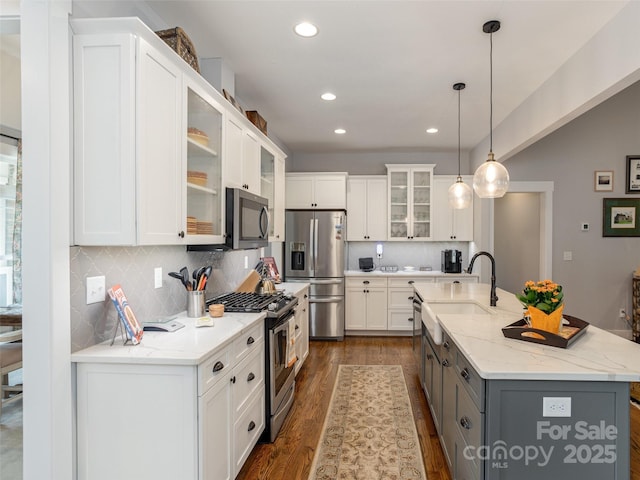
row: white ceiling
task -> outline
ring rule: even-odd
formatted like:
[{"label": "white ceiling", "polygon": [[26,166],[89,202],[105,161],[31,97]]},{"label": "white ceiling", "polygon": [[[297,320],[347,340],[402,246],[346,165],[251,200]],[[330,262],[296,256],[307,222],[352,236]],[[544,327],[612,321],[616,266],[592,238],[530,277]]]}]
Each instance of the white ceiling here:
[{"label": "white ceiling", "polygon": [[[462,147],[470,150],[489,134],[489,35],[481,32],[484,21],[498,19],[503,26],[494,36],[494,127],[520,104],[615,15],[628,2],[612,0],[484,1],[379,0],[351,1],[248,1],[242,0],[111,2],[82,0],[74,3],[74,15],[117,16],[138,15],[154,29],[180,26],[189,34],[200,58],[222,58],[226,66],[235,73],[235,96],[246,110],[258,110],[268,123],[268,128],[294,153],[367,151],[454,151],[457,147],[457,93],[451,88],[454,82],[466,82],[467,88],[462,91]],[[293,34],[293,25],[304,19],[318,25],[319,35],[306,40]],[[330,90],[339,97],[333,102],[321,101],[320,94]],[[434,125],[440,133],[431,136],[424,131]],[[340,137],[332,131],[339,126],[348,132]]]}]

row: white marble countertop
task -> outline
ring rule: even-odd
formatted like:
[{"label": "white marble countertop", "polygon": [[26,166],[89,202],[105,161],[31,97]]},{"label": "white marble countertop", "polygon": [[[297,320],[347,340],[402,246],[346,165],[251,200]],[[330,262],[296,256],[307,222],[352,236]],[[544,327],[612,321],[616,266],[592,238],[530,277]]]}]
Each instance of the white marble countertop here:
[{"label": "white marble countertop", "polygon": [[[197,365],[230,343],[240,334],[252,328],[259,322],[263,323],[266,313],[239,313],[225,312],[222,317],[214,318],[214,327],[195,327],[196,319],[187,317],[186,312],[182,312],[174,319],[186,326],[174,332],[145,331],[140,345],[123,344],[119,335],[111,347],[110,340],[71,354],[72,362],[126,363],[178,365]],[[310,284],[306,283],[284,282],[276,285],[276,289],[295,295]]]},{"label": "white marble countertop", "polygon": [[141,342],[137,345],[123,345],[119,335],[111,347],[109,341],[76,352],[71,355],[71,362],[156,364],[169,365],[198,365],[222,348],[231,343],[239,334],[252,328],[256,323],[264,321],[266,313],[233,313],[225,312],[222,317],[214,318],[214,326],[200,327],[195,327],[195,318],[186,318],[186,312],[182,312],[175,320],[186,326],[174,332],[167,332],[145,331]]},{"label": "white marble countertop", "polygon": [[582,336],[567,348],[558,348],[504,337],[501,328],[522,318],[522,307],[512,293],[499,289],[497,307],[489,307],[490,286],[486,284],[455,284],[417,283],[413,286],[426,302],[473,302],[489,310],[491,315],[472,315],[446,314],[438,316],[442,327],[473,366],[481,377],[487,379],[591,381],[640,381],[640,345],[591,325]]},{"label": "white marble countertop", "polygon": [[398,271],[394,272],[381,271],[377,269],[370,272],[366,272],[359,270],[346,270],[344,273],[345,277],[352,276],[380,276],[391,277],[400,276],[423,277],[462,277],[460,276],[478,277],[478,274],[456,273],[458,274],[444,273],[441,271],[427,271],[413,270],[409,271],[399,268]]}]

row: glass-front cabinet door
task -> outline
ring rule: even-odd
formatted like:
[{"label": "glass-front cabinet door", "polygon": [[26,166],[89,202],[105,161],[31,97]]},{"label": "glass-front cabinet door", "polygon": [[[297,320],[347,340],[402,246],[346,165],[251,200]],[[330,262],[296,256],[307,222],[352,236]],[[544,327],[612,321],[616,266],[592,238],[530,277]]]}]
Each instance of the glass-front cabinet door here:
[{"label": "glass-front cabinet door", "polygon": [[412,238],[417,239],[427,239],[431,237],[431,196],[432,170],[412,170],[412,229]]},{"label": "glass-front cabinet door", "polygon": [[390,217],[388,239],[407,239],[409,235],[409,206],[409,171],[391,171],[389,174],[389,192],[390,206],[389,213]]},{"label": "glass-front cabinet door", "polygon": [[260,195],[268,199],[270,224],[269,231],[269,236],[271,239],[274,235],[274,216],[275,194],[275,156],[265,148],[261,147],[260,175],[261,183]]},{"label": "glass-front cabinet door", "polygon": [[388,240],[412,240],[416,239],[427,240],[431,239],[431,189],[434,165],[387,165],[388,174],[389,222]]},{"label": "glass-front cabinet door", "polygon": [[195,84],[187,85],[186,120],[186,193],[184,197],[186,201],[186,231],[188,244],[202,244],[223,242],[224,229],[223,221],[224,195],[222,179],[221,151],[222,127],[223,119],[220,106],[202,89],[198,88]]}]

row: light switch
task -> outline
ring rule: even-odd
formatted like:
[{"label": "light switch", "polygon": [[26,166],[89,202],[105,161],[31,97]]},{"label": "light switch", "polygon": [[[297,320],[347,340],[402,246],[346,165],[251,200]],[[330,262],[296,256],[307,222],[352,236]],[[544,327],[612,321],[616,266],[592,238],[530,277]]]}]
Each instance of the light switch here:
[{"label": "light switch", "polygon": [[104,302],[106,293],[105,286],[105,276],[97,276],[93,277],[87,277],[86,282],[86,305],[95,303]]},{"label": "light switch", "polygon": [[566,261],[571,261],[572,259],[572,251],[564,251],[563,258]]}]

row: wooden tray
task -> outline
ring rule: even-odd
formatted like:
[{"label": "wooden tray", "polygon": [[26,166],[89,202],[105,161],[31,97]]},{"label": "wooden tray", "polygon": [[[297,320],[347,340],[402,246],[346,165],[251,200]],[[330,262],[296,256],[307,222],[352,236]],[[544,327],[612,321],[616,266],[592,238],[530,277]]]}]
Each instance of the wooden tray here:
[{"label": "wooden tray", "polygon": [[580,319],[566,315],[562,315],[564,319],[568,320],[569,324],[563,325],[561,334],[556,334],[546,331],[529,327],[524,319],[515,322],[502,328],[504,337],[562,348],[566,348],[574,343],[586,330],[589,325],[589,323]]}]

